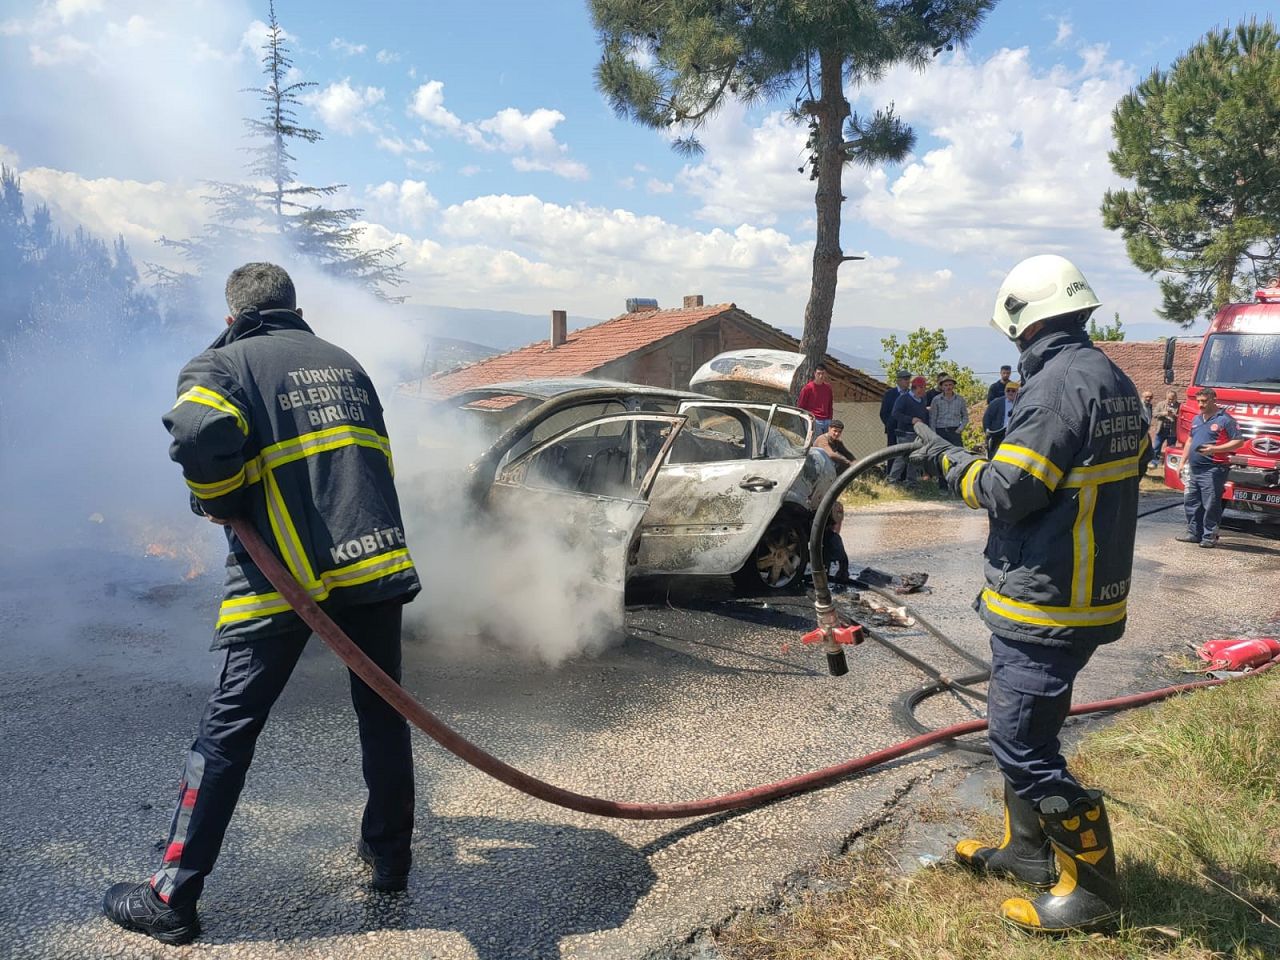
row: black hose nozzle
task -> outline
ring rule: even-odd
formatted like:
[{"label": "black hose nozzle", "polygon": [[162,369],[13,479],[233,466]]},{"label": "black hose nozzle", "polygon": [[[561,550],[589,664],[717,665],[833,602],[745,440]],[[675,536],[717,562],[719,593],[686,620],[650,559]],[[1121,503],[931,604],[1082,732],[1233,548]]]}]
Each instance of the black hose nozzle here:
[{"label": "black hose nozzle", "polygon": [[826,655],[829,673],[833,676],[841,676],[846,675],[849,671],[845,653],[842,649],[832,652],[828,652]]}]

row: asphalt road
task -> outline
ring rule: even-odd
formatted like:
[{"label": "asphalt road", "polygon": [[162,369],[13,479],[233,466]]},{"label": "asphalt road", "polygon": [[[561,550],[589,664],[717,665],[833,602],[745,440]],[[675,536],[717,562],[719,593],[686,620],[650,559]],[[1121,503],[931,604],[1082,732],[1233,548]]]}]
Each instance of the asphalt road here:
[{"label": "asphalt road", "polygon": [[[415,741],[419,809],[410,892],[402,897],[374,894],[352,852],[364,794],[345,674],[329,651],[314,642],[272,715],[219,864],[200,903],[205,935],[191,948],[165,948],[111,926],[98,913],[102,892],[110,882],[145,878],[155,867],[168,824],[180,764],[220,661],[205,649],[220,584],[210,575],[183,582],[181,564],[137,556],[97,533],[82,544],[6,569],[0,580],[0,808],[0,956],[30,958],[157,957],[614,958],[671,957],[698,931],[772,897],[780,882],[803,871],[885,816],[905,791],[963,756],[941,750],[826,790],[746,813],[692,821],[635,823],[586,817],[530,800],[466,767],[423,737]],[[454,727],[511,763],[574,790],[634,800],[673,800],[716,794],[794,775],[884,746],[909,734],[892,712],[896,698],[922,681],[912,669],[870,643],[852,652],[849,676],[827,677],[824,659],[797,644],[813,617],[805,598],[742,602],[716,584],[656,586],[636,596],[625,641],[596,656],[548,670],[481,644],[458,647],[415,636],[406,644],[406,685]],[[1216,552],[1172,542],[1179,528],[1176,508],[1141,521],[1128,636],[1100,652],[1079,683],[1077,699],[1096,699],[1178,679],[1162,655],[1275,618],[1280,607],[1280,543],[1228,531]],[[845,534],[853,565],[930,572],[930,591],[913,598],[920,610],[974,653],[985,653],[986,636],[969,605],[977,589],[984,518],[955,504],[897,505],[851,513]],[[907,630],[907,645],[953,671],[963,667],[925,636]],[[968,718],[959,704],[938,702],[928,710],[931,723]]]}]

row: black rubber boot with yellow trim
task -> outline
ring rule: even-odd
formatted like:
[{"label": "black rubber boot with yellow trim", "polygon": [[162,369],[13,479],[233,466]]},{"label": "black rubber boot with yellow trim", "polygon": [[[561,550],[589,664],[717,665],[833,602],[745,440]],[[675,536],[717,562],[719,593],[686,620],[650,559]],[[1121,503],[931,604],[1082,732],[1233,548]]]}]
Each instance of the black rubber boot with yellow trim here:
[{"label": "black rubber boot with yellow trim", "polygon": [[1006,900],[1001,909],[1005,919],[1024,929],[1037,932],[1094,931],[1112,927],[1119,916],[1116,864],[1108,819],[1100,791],[1090,791],[1088,797],[1070,805],[1063,797],[1047,798],[1040,803],[1041,823],[1052,844],[1059,868],[1059,880],[1050,890],[1031,901],[1018,898]]},{"label": "black rubber boot with yellow trim", "polygon": [[1007,779],[1004,784],[1004,836],[998,846],[983,845],[981,841],[965,838],[956,844],[955,853],[958,862],[980,872],[1009,877],[1040,888],[1049,888],[1056,879],[1055,860],[1049,840],[1041,825],[1039,815],[1032,803],[1017,796]]}]

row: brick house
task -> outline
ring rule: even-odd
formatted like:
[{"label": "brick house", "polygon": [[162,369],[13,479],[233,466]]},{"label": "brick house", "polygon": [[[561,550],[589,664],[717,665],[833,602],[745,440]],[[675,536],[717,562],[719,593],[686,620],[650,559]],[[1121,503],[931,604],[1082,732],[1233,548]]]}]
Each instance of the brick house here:
[{"label": "brick house", "polygon": [[1177,340],[1174,357],[1174,382],[1168,385],[1164,384],[1164,370],[1165,340],[1129,342],[1125,341],[1096,341],[1095,345],[1100,349],[1132,379],[1140,394],[1149,389],[1157,402],[1170,390],[1177,392],[1179,400],[1184,399],[1187,389],[1190,385],[1200,341],[1188,338]]},{"label": "brick house", "polygon": [[[565,311],[553,311],[549,339],[401,385],[399,392],[430,397],[444,397],[487,384],[530,379],[588,377],[688,390],[690,377],[701,365],[726,349],[761,348],[798,351],[799,341],[730,303],[705,305],[701,296],[685,297],[682,308],[662,310],[643,305],[610,320],[569,333]],[[855,452],[864,453],[883,445],[883,430],[878,418],[879,402],[888,384],[828,356],[825,361],[831,378],[837,418],[846,421],[846,440]]]}]

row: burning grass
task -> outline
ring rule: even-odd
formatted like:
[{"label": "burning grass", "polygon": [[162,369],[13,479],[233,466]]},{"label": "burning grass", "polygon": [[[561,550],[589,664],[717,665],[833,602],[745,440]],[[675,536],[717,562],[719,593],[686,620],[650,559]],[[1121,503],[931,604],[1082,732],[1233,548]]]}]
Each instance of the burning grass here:
[{"label": "burning grass", "polygon": [[[1061,960],[1136,960],[1140,958],[1265,960],[1280,956],[1280,723],[1280,668],[1267,675],[1125,714],[1084,740],[1073,764],[1082,779],[1107,791],[1120,866],[1125,921],[1117,935],[1038,939],[1004,926],[995,913],[1003,898],[1024,893],[1014,884],[977,878],[950,863],[904,875],[893,854],[897,833],[884,831],[823,871],[843,888],[839,893],[807,896],[783,913],[754,915],[722,932],[719,943],[727,960],[849,960],[879,957],[964,960]],[[998,837],[1000,825],[991,817],[969,817],[976,836]]]}]

